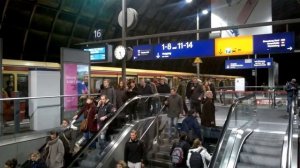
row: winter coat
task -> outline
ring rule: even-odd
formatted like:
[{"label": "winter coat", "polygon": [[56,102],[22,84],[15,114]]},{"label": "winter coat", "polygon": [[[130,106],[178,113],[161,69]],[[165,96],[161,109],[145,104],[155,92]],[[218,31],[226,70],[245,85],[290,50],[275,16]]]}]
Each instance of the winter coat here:
[{"label": "winter coat", "polygon": [[190,168],[190,161],[191,155],[192,153],[190,152],[198,152],[202,149],[201,153],[200,153],[202,157],[204,168],[208,168],[208,165],[207,165],[205,160],[210,161],[211,161],[212,156],[210,155],[204,147],[200,146],[198,148],[190,149],[187,156],[186,165],[187,163],[188,168]]},{"label": "winter coat", "polygon": [[139,86],[138,89],[138,94],[141,95],[148,95],[153,94],[151,87],[149,84],[145,84],[145,86]]},{"label": "winter coat", "polygon": [[165,83],[166,84],[161,85],[163,84],[159,84],[157,87],[157,92],[160,93],[170,93],[170,89],[169,85]]},{"label": "winter coat", "polygon": [[116,89],[116,106],[117,110],[119,108],[126,102],[127,98],[126,93],[126,89],[123,89],[120,88]]},{"label": "winter coat", "polygon": [[[98,121],[100,129],[104,126],[107,121],[114,115],[115,109],[111,103],[109,102],[105,103],[102,107],[102,105],[98,107],[97,106]],[[108,117],[103,121],[100,121],[101,116],[102,117],[104,116]]]},{"label": "winter coat", "polygon": [[[196,117],[192,115],[188,115],[182,122],[182,126],[181,130],[189,135],[189,138],[191,141],[196,138],[201,138],[201,128],[199,123]],[[191,136],[190,131],[192,131],[192,135]]]},{"label": "winter coat", "polygon": [[167,100],[168,104],[166,105],[168,105],[167,116],[170,117],[174,118],[175,117],[179,117],[179,115],[183,110],[183,104],[182,97],[180,95],[176,94],[177,95],[170,95]]},{"label": "winter coat", "polygon": [[47,168],[47,166],[44,161],[43,162],[40,158],[38,161],[27,160],[21,167],[22,168]]},{"label": "winter coat", "polygon": [[[96,112],[96,107],[93,103],[90,105],[86,104],[82,110],[76,115],[78,115],[77,119],[78,118],[83,114],[84,115],[84,119],[86,119],[87,117],[88,122],[87,131],[93,132],[93,133],[97,132],[97,119],[95,118]],[[89,110],[90,108],[90,112]]]},{"label": "winter coat", "polygon": [[185,100],[186,94],[186,89],[187,85],[185,81],[181,81],[177,89],[177,92],[182,98],[183,99]]},{"label": "winter coat", "polygon": [[73,153],[74,148],[76,141],[76,131],[69,127],[65,129],[60,132],[59,137],[63,143],[64,144],[65,152],[66,153]]},{"label": "winter coat", "polygon": [[62,168],[64,165],[64,148],[63,143],[59,138],[55,138],[57,139],[51,140],[47,143],[47,145],[49,149],[49,153],[46,159],[46,163],[48,167],[49,168]]},{"label": "winter coat", "polygon": [[204,93],[203,86],[199,84],[195,85],[191,85],[194,86],[194,90],[193,88],[191,96],[190,98],[192,102],[195,102],[202,101],[198,99],[201,98],[202,100]]},{"label": "winter coat", "polygon": [[297,97],[298,93],[298,87],[297,83],[290,82],[289,81],[286,85],[285,91],[286,90],[288,98],[289,97]]},{"label": "winter coat", "polygon": [[204,101],[203,108],[202,106],[201,121],[201,125],[203,126],[210,127],[214,127],[216,125],[215,120],[215,107],[213,102],[212,99],[208,98],[207,97]]},{"label": "winter coat", "polygon": [[133,141],[133,140],[130,139],[125,145],[124,156],[125,162],[127,163],[128,161],[133,163],[137,163],[142,161],[144,157],[145,152],[144,149],[144,143],[142,141],[138,140]]},{"label": "winter coat", "polygon": [[101,95],[106,95],[107,97],[114,106],[115,108],[116,106],[116,95],[115,91],[113,87],[108,87],[110,88],[103,88],[101,91]]},{"label": "winter coat", "polygon": [[138,90],[136,85],[132,90],[130,89],[127,90],[126,94],[128,99],[132,98],[138,95]]}]

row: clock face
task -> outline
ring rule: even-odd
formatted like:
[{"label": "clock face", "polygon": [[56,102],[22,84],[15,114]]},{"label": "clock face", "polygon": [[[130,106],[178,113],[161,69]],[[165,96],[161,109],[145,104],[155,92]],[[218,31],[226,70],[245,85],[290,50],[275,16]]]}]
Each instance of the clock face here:
[{"label": "clock face", "polygon": [[126,50],[124,46],[119,45],[119,46],[116,47],[114,51],[115,58],[119,60],[122,60],[124,58],[126,54]]}]

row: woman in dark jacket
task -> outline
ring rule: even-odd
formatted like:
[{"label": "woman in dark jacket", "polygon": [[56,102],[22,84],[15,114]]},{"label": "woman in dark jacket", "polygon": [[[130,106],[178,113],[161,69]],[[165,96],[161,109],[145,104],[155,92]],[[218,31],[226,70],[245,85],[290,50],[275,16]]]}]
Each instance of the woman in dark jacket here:
[{"label": "woman in dark jacket", "polygon": [[47,167],[44,161],[42,160],[39,152],[34,152],[30,155],[30,159],[25,162],[21,167],[22,168],[47,168]]},{"label": "woman in dark jacket", "polygon": [[215,107],[213,101],[213,96],[212,91],[206,91],[204,101],[203,101],[204,103],[202,109],[201,121],[201,125],[207,127],[212,127],[216,126],[215,119]]},{"label": "woman in dark jacket", "polygon": [[[83,114],[84,115],[84,119],[87,119],[87,130],[83,132],[85,139],[88,140],[96,133],[97,133],[97,124],[96,107],[94,103],[93,102],[93,98],[89,97],[88,97],[85,105],[82,109],[82,110],[78,112],[79,113],[72,118],[76,120]],[[94,143],[89,147],[93,148],[96,148],[96,143]]]},{"label": "woman in dark jacket", "polygon": [[119,109],[126,101],[126,86],[123,81],[120,81],[118,86],[116,90],[116,108]]}]

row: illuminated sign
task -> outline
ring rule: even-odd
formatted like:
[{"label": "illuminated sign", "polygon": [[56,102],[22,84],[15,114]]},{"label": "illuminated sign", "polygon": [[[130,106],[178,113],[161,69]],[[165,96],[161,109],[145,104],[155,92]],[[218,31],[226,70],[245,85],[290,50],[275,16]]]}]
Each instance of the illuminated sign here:
[{"label": "illuminated sign", "polygon": [[267,34],[263,35],[255,35],[254,38],[254,53],[256,54],[260,54],[279,53],[286,53],[293,52],[295,47],[294,46],[295,42],[294,37],[294,33],[290,32],[286,32],[284,33]]},{"label": "illuminated sign", "polygon": [[213,57],[214,55],[214,41],[212,40],[198,40],[200,41],[178,42],[173,42],[154,45],[145,45],[137,46],[133,47],[133,58],[135,61],[142,60],[151,60],[172,59],[182,59],[186,58],[203,57]]},{"label": "illuminated sign", "polygon": [[245,69],[262,68],[271,68],[273,63],[273,59],[271,58],[260,58],[258,59],[244,59],[226,60],[225,63],[225,69]]},{"label": "illuminated sign", "polygon": [[253,59],[253,68],[271,68],[273,63],[273,59],[271,58],[260,58],[258,59]]},{"label": "illuminated sign", "polygon": [[236,59],[234,60],[226,60],[225,63],[225,69],[251,69],[253,66],[252,59]]},{"label": "illuminated sign", "polygon": [[253,54],[253,36],[239,36],[241,37],[225,38],[216,38],[215,41],[215,56],[234,56],[245,55],[249,55]]},{"label": "illuminated sign", "polygon": [[93,62],[112,62],[112,46],[110,45],[106,45],[104,46],[103,46],[95,48],[87,48],[83,50],[85,51],[89,51],[90,53],[90,61]]}]

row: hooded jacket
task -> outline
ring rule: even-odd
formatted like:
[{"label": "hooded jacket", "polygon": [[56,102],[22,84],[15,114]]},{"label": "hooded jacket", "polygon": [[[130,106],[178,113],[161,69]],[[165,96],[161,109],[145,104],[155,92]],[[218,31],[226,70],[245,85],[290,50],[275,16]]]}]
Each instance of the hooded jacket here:
[{"label": "hooded jacket", "polygon": [[190,164],[191,152],[198,152],[202,149],[201,153],[199,154],[201,154],[204,167],[204,168],[208,168],[208,165],[207,165],[205,160],[210,161],[211,161],[212,156],[207,152],[206,148],[205,148],[201,146],[197,147],[199,148],[190,149],[188,152],[186,164],[187,164],[188,168],[190,168]]}]

